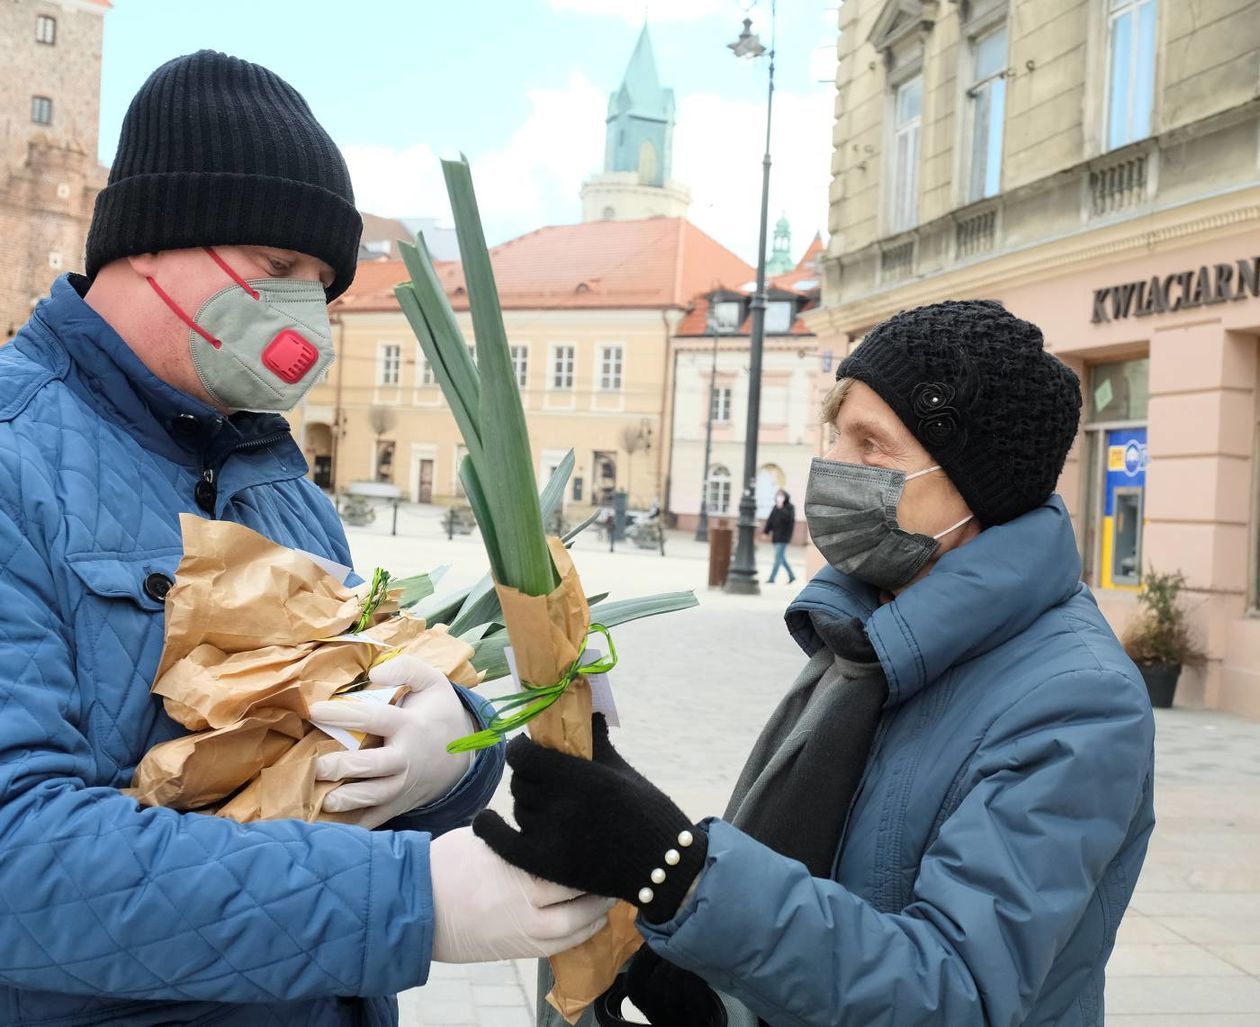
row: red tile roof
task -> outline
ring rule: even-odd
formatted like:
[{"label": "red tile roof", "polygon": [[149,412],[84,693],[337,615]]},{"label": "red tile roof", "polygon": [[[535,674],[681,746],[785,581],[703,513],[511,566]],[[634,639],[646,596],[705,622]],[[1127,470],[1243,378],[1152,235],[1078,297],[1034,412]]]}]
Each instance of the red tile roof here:
[{"label": "red tile roof", "polygon": [[[502,306],[506,309],[599,308],[684,308],[695,295],[720,287],[737,288],[751,280],[755,273],[749,265],[683,218],[654,218],[634,221],[601,221],[541,228],[490,250]],[[352,287],[334,304],[333,310],[374,310],[397,309],[392,287],[407,277],[401,261],[380,261],[361,264]],[[457,262],[435,262],[435,267],[456,309],[467,308],[462,269]]]}]

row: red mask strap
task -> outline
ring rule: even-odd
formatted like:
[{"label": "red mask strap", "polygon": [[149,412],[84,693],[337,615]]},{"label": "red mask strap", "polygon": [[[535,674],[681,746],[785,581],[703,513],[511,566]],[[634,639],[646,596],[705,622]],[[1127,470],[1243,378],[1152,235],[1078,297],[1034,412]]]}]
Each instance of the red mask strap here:
[{"label": "red mask strap", "polygon": [[216,349],[220,349],[223,343],[206,331],[190,317],[186,313],[182,308],[171,299],[152,277],[146,276],[146,281],[169,308],[192,330],[202,337]]},{"label": "red mask strap", "polygon": [[259,293],[237,274],[231,266],[219,256],[212,247],[203,247],[212,260],[239,286],[249,294],[251,298],[256,300],[260,298]]}]

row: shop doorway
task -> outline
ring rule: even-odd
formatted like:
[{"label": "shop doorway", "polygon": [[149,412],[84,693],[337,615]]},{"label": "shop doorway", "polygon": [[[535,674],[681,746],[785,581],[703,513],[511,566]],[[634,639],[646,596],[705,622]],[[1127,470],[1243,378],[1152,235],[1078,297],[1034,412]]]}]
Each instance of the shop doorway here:
[{"label": "shop doorway", "polygon": [[591,496],[592,506],[611,506],[616,489],[617,475],[617,453],[612,451],[594,451]]},{"label": "shop doorway", "polygon": [[419,462],[418,468],[417,503],[428,504],[432,502],[433,490],[434,460],[421,458]]}]

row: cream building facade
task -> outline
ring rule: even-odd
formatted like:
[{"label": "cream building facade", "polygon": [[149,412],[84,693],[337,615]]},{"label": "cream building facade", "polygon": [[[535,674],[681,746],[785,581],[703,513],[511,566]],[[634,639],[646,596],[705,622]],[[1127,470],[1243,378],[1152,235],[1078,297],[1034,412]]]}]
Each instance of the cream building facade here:
[{"label": "cream building facade", "polygon": [[[670,381],[667,509],[676,528],[695,530],[703,507],[710,519],[735,525],[741,495],[749,392],[750,294],[748,286],[737,290],[719,290],[697,297],[673,336],[669,363]],[[817,236],[795,269],[789,266],[769,282],[763,355],[756,487],[757,517],[766,517],[780,488],[791,495],[799,513],[794,541],[805,542],[808,537],[803,515],[803,503],[810,462],[819,450],[825,432],[816,415],[822,396],[819,369],[831,365],[835,355],[819,351],[816,339],[800,317],[819,301],[818,264],[823,244]],[[781,223],[779,235],[788,234]]]},{"label": "cream building facade", "polygon": [[1188,605],[1211,658],[1203,670],[1183,673],[1177,700],[1260,714],[1260,518],[1257,505],[1260,312],[1260,7],[1254,0],[972,0],[848,0],[841,8],[828,253],[824,261],[823,306],[805,317],[824,347],[847,353],[871,326],[900,309],[946,298],[991,297],[1043,327],[1050,349],[1081,374],[1085,403],[1082,430],[1059,485],[1076,524],[1087,579],[1118,630],[1132,617],[1144,569],[1185,572],[1190,583]]},{"label": "cream building facade", "polygon": [[[580,511],[611,503],[614,492],[625,491],[633,507],[664,500],[666,406],[670,337],[684,317],[691,294],[718,283],[743,284],[753,272],[744,262],[680,218],[609,222],[543,228],[491,251],[508,335],[534,450],[536,474],[544,480],[572,448],[577,463],[566,502]],[[457,470],[463,451],[456,425],[393,294],[394,286],[407,276],[400,261],[360,263],[355,284],[331,309],[338,358],[328,378],[295,414],[295,435],[302,443],[316,483],[338,492],[362,480],[391,483],[412,501],[448,504],[462,499]],[[436,266],[468,342],[474,339],[459,265],[441,261]]]}]

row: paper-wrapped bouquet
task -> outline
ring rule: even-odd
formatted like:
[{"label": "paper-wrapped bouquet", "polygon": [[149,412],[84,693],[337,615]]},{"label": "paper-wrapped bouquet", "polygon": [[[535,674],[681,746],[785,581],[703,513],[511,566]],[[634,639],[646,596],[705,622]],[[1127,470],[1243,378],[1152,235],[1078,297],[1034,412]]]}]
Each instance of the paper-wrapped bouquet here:
[{"label": "paper-wrapped bouquet", "polygon": [[[535,494],[534,461],[492,271],[476,204],[469,167],[463,160],[442,162],[456,227],[475,338],[474,361],[421,238],[415,247],[401,247],[411,279],[395,292],[455,417],[468,451],[459,473],[482,534],[522,690],[497,702],[499,714],[488,730],[460,745],[484,745],[525,724],[536,742],[589,760],[592,754],[592,694],[587,674],[607,668],[615,659],[610,637],[592,639],[592,631],[607,637],[608,619],[590,607],[563,541],[547,538]],[[555,985],[547,1000],[571,1023],[610,986],[620,967],[641,943],[632,906],[622,903],[613,910],[606,928],[583,945],[552,958]],[[602,659],[592,659],[587,650],[602,642]],[[674,608],[695,603],[687,593]]]}]

